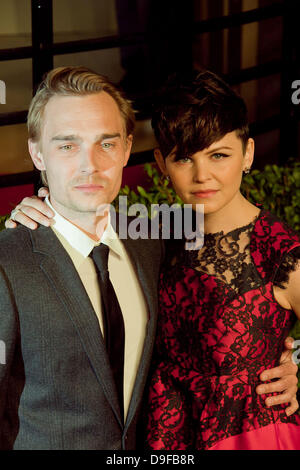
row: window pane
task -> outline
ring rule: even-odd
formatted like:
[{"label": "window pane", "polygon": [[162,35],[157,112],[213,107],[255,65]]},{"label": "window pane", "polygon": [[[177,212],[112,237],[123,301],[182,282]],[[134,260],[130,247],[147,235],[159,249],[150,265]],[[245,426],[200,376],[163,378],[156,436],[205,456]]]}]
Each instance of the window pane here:
[{"label": "window pane", "polygon": [[28,109],[29,104],[32,97],[32,59],[25,59],[23,60],[17,60],[0,62],[0,79],[4,81],[6,86],[6,104],[0,104],[0,113],[14,112]]},{"label": "window pane", "polygon": [[263,63],[274,60],[280,60],[282,57],[283,24],[282,17],[272,18],[273,19],[264,20],[259,23],[259,29],[258,52],[258,63]]},{"label": "window pane", "polygon": [[0,174],[9,174],[32,171],[33,169],[33,165],[27,147],[27,128],[25,124],[17,124],[19,125],[1,126],[0,129],[1,155],[0,164]]},{"label": "window pane", "polygon": [[279,130],[274,130],[267,133],[262,134],[255,136],[255,155],[254,160],[253,167],[261,170],[268,164],[278,164],[279,160],[279,154],[280,134]]},{"label": "window pane", "polygon": [[59,42],[97,37],[101,37],[109,35],[116,34],[118,30],[115,9],[115,2],[111,0],[72,0],[71,2],[66,0],[53,0],[53,17],[54,41]]},{"label": "window pane", "polygon": [[249,122],[260,121],[271,117],[280,113],[280,75],[276,74],[256,80],[249,81],[233,87],[242,96],[246,103],[248,110]]},{"label": "window pane", "polygon": [[31,0],[0,0],[0,49],[30,46],[31,44]]},{"label": "window pane", "polygon": [[65,66],[76,66],[80,65],[88,67],[97,72],[108,76],[112,81],[116,82],[120,81],[124,73],[121,65],[120,52],[120,48],[112,48],[114,49],[109,49],[94,51],[71,54],[60,55],[54,57],[54,67]]}]

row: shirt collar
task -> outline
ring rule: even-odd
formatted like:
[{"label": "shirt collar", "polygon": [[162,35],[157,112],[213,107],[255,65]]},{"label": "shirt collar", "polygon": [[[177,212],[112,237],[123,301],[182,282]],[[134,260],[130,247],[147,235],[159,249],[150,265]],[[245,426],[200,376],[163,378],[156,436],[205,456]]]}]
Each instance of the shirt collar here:
[{"label": "shirt collar", "polygon": [[45,203],[51,208],[54,213],[52,228],[63,236],[73,248],[82,254],[85,258],[89,256],[94,247],[99,246],[101,242],[106,245],[122,258],[123,253],[122,245],[115,231],[112,226],[109,213],[108,218],[108,222],[100,241],[96,241],[94,240],[72,223],[62,216],[55,210],[50,202],[48,195],[45,199]]}]

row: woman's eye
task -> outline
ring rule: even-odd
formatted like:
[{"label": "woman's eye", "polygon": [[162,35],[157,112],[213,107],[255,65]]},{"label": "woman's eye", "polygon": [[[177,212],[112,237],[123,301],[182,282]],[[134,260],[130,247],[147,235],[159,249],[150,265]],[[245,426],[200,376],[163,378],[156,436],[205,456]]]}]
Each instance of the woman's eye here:
[{"label": "woman's eye", "polygon": [[213,154],[212,157],[215,160],[220,160],[229,156],[230,155],[228,155],[221,153],[215,153],[217,154]]},{"label": "woman's eye", "polygon": [[178,162],[183,163],[187,163],[191,162],[191,158],[187,157],[184,157],[180,159],[179,158]]}]

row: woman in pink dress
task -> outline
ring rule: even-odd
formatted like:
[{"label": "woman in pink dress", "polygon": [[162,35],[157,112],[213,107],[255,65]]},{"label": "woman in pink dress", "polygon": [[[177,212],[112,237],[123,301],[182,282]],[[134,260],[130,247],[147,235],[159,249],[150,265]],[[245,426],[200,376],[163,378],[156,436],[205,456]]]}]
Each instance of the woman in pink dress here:
[{"label": "woman in pink dress", "polygon": [[160,280],[160,311],[156,347],[151,379],[147,417],[147,446],[153,449],[175,450],[180,449],[300,449],[300,417],[298,413],[287,417],[284,404],[268,408],[265,403],[266,396],[259,396],[256,392],[261,372],[278,364],[284,340],[300,313],[300,240],[298,235],[271,213],[250,203],[241,195],[240,186],[243,172],[248,172],[253,162],[254,140],[249,138],[245,103],[221,79],[209,72],[202,72],[187,82],[168,83],[153,117],[153,126],[159,147],[155,152],[158,165],[185,204],[204,204],[204,246],[198,250],[185,250],[185,240],[170,240],[166,250],[167,256]]}]

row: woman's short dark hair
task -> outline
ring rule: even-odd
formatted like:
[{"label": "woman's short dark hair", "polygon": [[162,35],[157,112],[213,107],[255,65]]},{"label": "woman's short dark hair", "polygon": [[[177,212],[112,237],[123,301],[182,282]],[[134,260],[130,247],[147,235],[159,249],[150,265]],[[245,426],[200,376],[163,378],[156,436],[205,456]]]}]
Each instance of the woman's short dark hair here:
[{"label": "woman's short dark hair", "polygon": [[209,71],[193,72],[192,76],[184,77],[177,75],[170,78],[158,95],[157,104],[154,104],[152,124],[156,139],[165,159],[176,146],[176,159],[186,157],[206,148],[223,137],[230,132],[235,131],[242,142],[244,153],[249,136],[249,131],[246,105],[242,98],[229,87],[220,77]]}]

